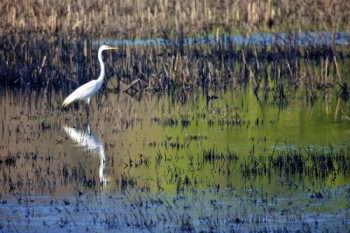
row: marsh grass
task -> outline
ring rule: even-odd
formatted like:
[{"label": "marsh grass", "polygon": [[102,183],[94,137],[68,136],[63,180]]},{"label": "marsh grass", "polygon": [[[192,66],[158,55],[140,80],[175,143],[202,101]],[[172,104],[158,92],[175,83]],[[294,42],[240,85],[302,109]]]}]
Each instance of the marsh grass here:
[{"label": "marsh grass", "polygon": [[[348,84],[348,76],[345,75],[348,70],[349,55],[347,50],[340,50],[331,45],[309,46],[305,48],[287,42],[283,45],[277,44],[273,46],[261,45],[238,45],[231,41],[203,44],[188,45],[180,38],[165,44],[138,46],[122,46],[118,52],[104,54],[107,67],[106,88],[112,91],[122,89],[121,84],[126,85],[140,79],[140,84],[132,93],[145,90],[155,92],[173,92],[177,90],[182,90],[179,97],[185,99],[189,90],[195,87],[200,87],[204,90],[233,88],[250,85],[258,98],[264,98],[272,93],[273,99],[283,101],[299,89],[304,90],[307,98],[313,100],[329,89],[337,89],[339,97],[346,100],[349,95]],[[0,60],[1,73],[0,83],[6,86],[24,88],[30,87],[34,89],[45,87],[51,89],[69,91],[90,80],[97,77],[99,73],[99,65],[96,58],[97,49],[90,40],[73,43],[54,37],[49,39],[29,34],[25,36],[9,36],[4,39],[1,47],[0,54],[4,59]]]},{"label": "marsh grass", "polygon": [[172,37],[176,37],[180,34],[195,35],[206,33],[215,34],[222,32],[233,32],[242,31],[247,32],[272,30],[277,31],[288,31],[295,32],[299,30],[334,31],[349,30],[348,20],[350,16],[350,5],[348,1],[335,1],[319,0],[309,3],[299,0],[291,2],[253,1],[226,0],[222,1],[203,0],[193,1],[188,0],[179,2],[174,0],[138,1],[110,1],[104,0],[100,1],[94,0],[73,2],[69,1],[55,1],[25,0],[15,1],[6,0],[1,2],[0,6],[2,18],[0,25],[0,35],[28,32],[47,35],[59,35],[68,39],[86,37],[109,37],[118,35],[118,38],[149,38],[160,37],[164,32]]},{"label": "marsh grass", "polygon": [[[301,232],[308,232],[314,229],[330,229],[332,223],[327,223],[322,211],[329,212],[330,205],[335,203],[336,198],[348,198],[349,186],[343,185],[331,190],[323,183],[328,177],[339,176],[349,177],[349,148],[336,150],[331,147],[313,151],[309,148],[288,149],[264,156],[252,154],[248,157],[233,153],[229,150],[220,153],[215,147],[202,151],[203,162],[212,165],[211,172],[226,177],[241,176],[240,184],[222,186],[218,185],[212,186],[203,180],[208,187],[202,191],[196,189],[197,183],[190,174],[180,173],[181,169],[175,169],[176,173],[172,185],[177,186],[177,193],[173,195],[161,192],[155,193],[151,192],[148,186],[139,185],[137,178],[126,173],[112,179],[121,190],[120,194],[114,190],[99,193],[93,190],[100,184],[93,182],[94,177],[90,178],[91,183],[86,185],[86,172],[79,167],[64,163],[55,169],[49,169],[56,161],[46,161],[44,167],[35,162],[35,157],[28,154],[8,155],[5,159],[0,161],[1,180],[7,193],[12,196],[0,196],[0,200],[3,207],[1,211],[8,219],[2,223],[2,230],[16,229],[12,224],[16,218],[28,220],[28,224],[18,224],[18,228],[29,226],[34,229],[49,227],[45,221],[51,222],[50,229],[72,230],[81,227],[80,217],[85,220],[83,222],[93,229],[121,230],[125,229],[153,231],[152,230],[191,232],[198,231],[216,231],[234,229],[249,230],[253,232],[278,231],[291,231],[298,228]],[[270,179],[271,174],[277,177],[281,187],[287,188],[291,192],[302,189],[303,195],[295,198],[283,197],[283,193],[272,194],[256,183],[257,179]],[[63,197],[58,199],[46,197],[39,199],[35,197],[35,193],[55,193],[55,188],[61,185],[72,185],[75,190],[75,196],[69,198]],[[341,218],[348,215],[348,207],[334,211],[331,215],[339,221],[339,229],[346,229],[349,223],[347,219],[341,222]],[[13,166],[20,167],[30,163],[36,174],[32,177],[21,173]],[[240,169],[232,169],[232,173],[224,173],[219,171],[237,163]],[[15,201],[15,206],[23,206],[27,211],[8,211]],[[298,178],[318,181],[308,184],[297,182]],[[164,154],[159,157],[161,163],[168,163]],[[158,158],[150,158],[150,164]],[[37,159],[41,159],[43,155],[37,154]],[[50,213],[47,218],[42,211]],[[205,167],[198,167],[198,173]]]},{"label": "marsh grass", "polygon": [[[1,2],[0,38],[2,42],[0,48],[0,84],[9,86],[38,88],[48,86],[57,90],[73,89],[89,80],[98,76],[98,64],[96,58],[96,48],[92,42],[92,38],[134,39],[139,38],[163,38],[169,42],[165,44],[156,44],[141,46],[121,46],[120,52],[108,54],[107,65],[107,89],[114,91],[140,78],[140,85],[133,93],[145,89],[155,91],[167,91],[180,88],[186,93],[190,87],[219,88],[235,87],[240,84],[250,84],[258,97],[263,99],[271,90],[276,99],[284,99],[290,92],[303,86],[310,101],[318,97],[317,90],[323,90],[337,86],[340,91],[340,96],[348,96],[347,78],[349,52],[347,48],[335,46],[334,41],[330,45],[301,47],[296,44],[296,35],[301,30],[319,30],[333,33],[340,30],[349,30],[347,22],[349,18],[350,4],[346,1],[336,1],[331,4],[324,0],[320,0],[310,5],[300,0],[289,3],[280,2],[234,1],[159,1],[85,1],[73,2],[61,1],[6,1]],[[290,33],[284,43],[272,45],[249,45],[240,46],[229,40],[224,42],[224,35],[240,31],[249,32],[274,31]],[[186,45],[186,38],[190,37],[194,40],[200,38],[211,42],[210,35],[215,35],[215,43]]]},{"label": "marsh grass", "polygon": [[[191,169],[200,173],[205,171],[209,165],[211,172],[219,177],[230,177],[239,176],[241,184],[254,184],[257,180],[261,180],[269,184],[278,177],[284,181],[317,180],[318,184],[332,183],[338,177],[348,178],[350,169],[350,148],[334,149],[332,145],[318,149],[308,147],[295,149],[288,146],[284,149],[274,149],[269,153],[261,155],[251,150],[249,157],[233,151],[228,148],[222,151],[215,147],[205,150],[196,155],[187,155],[186,159],[191,165]],[[91,171],[85,169],[82,163],[74,166],[66,162],[62,162],[58,159],[53,159],[45,154],[40,154],[34,151],[19,153],[7,153],[0,160],[0,169],[2,176],[3,187],[6,192],[12,194],[30,192],[37,192],[43,194],[54,193],[58,187],[72,186],[78,190],[75,191],[83,192],[95,189],[101,185],[97,176],[91,175]],[[159,150],[155,158],[141,156],[137,158],[123,159],[120,165],[125,169],[137,169],[154,164],[158,166],[170,163],[171,165],[164,175],[169,178],[170,185],[175,186],[178,193],[185,193],[200,187],[213,188],[218,191],[229,187],[232,181],[228,178],[227,183],[219,185],[203,179],[198,179],[198,176],[179,167],[182,162],[176,163],[172,160],[179,160],[178,155],[173,157],[170,152],[179,150],[180,145],[176,146],[167,145],[160,141],[159,146],[166,148],[170,155]],[[109,179],[124,193],[130,190],[141,188],[149,191],[150,187],[139,185],[139,177],[124,172]],[[28,166],[33,173],[32,177],[17,168]],[[309,189],[315,189],[314,184],[308,184]],[[160,182],[158,190],[164,190]],[[58,168],[49,168],[56,165]],[[24,138],[19,140],[28,140]]]}]

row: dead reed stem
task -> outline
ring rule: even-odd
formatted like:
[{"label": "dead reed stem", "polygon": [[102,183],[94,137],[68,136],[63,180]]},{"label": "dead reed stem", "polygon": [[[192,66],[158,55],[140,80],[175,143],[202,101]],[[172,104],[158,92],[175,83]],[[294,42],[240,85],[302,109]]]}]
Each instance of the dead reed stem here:
[{"label": "dead reed stem", "polygon": [[242,1],[238,0],[230,1],[199,0],[195,1],[186,0],[181,2],[173,0],[137,1],[128,0],[124,1],[92,0],[86,1],[24,0],[13,1],[5,0],[0,3],[0,10],[2,17],[0,24],[0,37],[10,33],[21,33],[26,32],[63,35],[68,38],[93,37],[103,37],[114,36],[132,38],[149,38],[161,36],[165,28],[170,29],[170,35],[174,36],[181,31],[186,35],[193,34],[222,32],[247,32],[267,30],[280,31],[297,31],[307,29],[327,31],[349,30],[350,2],[338,0],[330,2],[326,0],[318,0],[307,3],[303,0],[274,2],[270,1],[258,1],[254,0]]}]

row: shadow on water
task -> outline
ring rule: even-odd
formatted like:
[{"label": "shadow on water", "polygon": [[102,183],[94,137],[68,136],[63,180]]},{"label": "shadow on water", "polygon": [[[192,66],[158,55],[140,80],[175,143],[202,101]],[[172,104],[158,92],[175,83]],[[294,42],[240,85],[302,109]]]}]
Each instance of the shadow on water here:
[{"label": "shadow on water", "polygon": [[349,102],[343,100],[333,93],[324,99],[316,99],[311,105],[300,91],[282,107],[273,97],[258,100],[253,90],[241,88],[234,91],[207,91],[175,92],[169,96],[146,92],[136,98],[123,93],[110,93],[100,92],[91,100],[89,121],[87,121],[82,103],[63,112],[55,106],[60,104],[63,94],[59,92],[52,92],[49,99],[46,92],[15,92],[8,90],[1,92],[0,167],[0,199],[1,231],[36,231],[44,229],[55,232],[88,230],[93,232],[128,231],[282,231],[347,231],[349,227],[349,181],[350,173],[349,122],[344,116],[350,116]]}]

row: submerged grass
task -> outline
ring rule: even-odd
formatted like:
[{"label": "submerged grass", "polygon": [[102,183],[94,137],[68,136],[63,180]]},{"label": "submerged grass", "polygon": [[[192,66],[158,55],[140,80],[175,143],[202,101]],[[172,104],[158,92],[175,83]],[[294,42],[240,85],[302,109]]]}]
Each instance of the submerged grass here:
[{"label": "submerged grass", "polygon": [[[97,95],[101,104],[99,108],[92,105],[92,115],[98,120],[90,122],[91,130],[84,129],[83,117],[75,117],[76,113],[63,113],[59,110],[48,108],[49,98],[40,91],[41,97],[14,94],[15,102],[7,92],[3,103],[5,119],[9,121],[9,133],[5,130],[0,131],[4,141],[0,158],[0,179],[2,186],[0,193],[0,214],[3,218],[0,232],[17,231],[35,232],[45,228],[51,231],[89,231],[94,232],[111,231],[210,232],[249,231],[253,232],[294,231],[306,232],[316,230],[345,232],[348,228],[349,166],[350,157],[346,137],[341,145],[318,147],[298,147],[298,143],[291,145],[280,137],[269,139],[268,128],[278,131],[275,120],[276,111],[271,116],[265,112],[265,119],[247,109],[247,95],[243,98],[222,95],[216,91],[217,99],[211,97],[208,103],[204,93],[193,93],[185,106],[174,95],[164,100],[130,102],[122,107],[122,115],[113,107],[117,101],[122,103],[126,100],[112,99],[118,95],[110,95],[107,103],[103,96]],[[91,135],[95,133],[102,139],[106,155],[104,163],[95,156],[98,152],[84,150],[70,139],[62,129],[62,120]],[[224,147],[219,143],[232,133],[237,133],[238,139],[231,138]],[[248,135],[247,144],[240,140],[250,128],[260,133]],[[334,143],[340,143],[332,133],[326,131]],[[224,133],[223,138],[215,134],[216,130]],[[150,130],[158,127],[162,134]],[[40,106],[27,104],[38,101]],[[11,147],[8,140],[17,142]],[[258,144],[259,139],[269,144]],[[316,116],[325,112],[314,111]],[[101,180],[100,172],[107,176]],[[316,102],[313,108],[321,108]],[[217,128],[211,132],[207,127]],[[237,119],[241,119],[241,125],[237,124]],[[303,108],[302,115],[308,115]],[[107,166],[100,170],[100,164]],[[298,100],[291,105],[299,105]],[[227,98],[235,102],[226,102]],[[23,110],[25,105],[30,110]],[[155,93],[152,98],[158,98]],[[125,94],[126,99],[132,99]],[[199,130],[204,125],[205,130]],[[141,108],[145,111],[134,110]]]},{"label": "submerged grass", "polygon": [[[35,177],[21,176],[11,163],[0,162],[1,180],[6,188],[4,196],[0,195],[2,208],[0,213],[7,218],[2,224],[0,231],[16,230],[12,224],[16,219],[25,219],[26,223],[17,225],[19,231],[25,226],[28,232],[48,227],[52,229],[84,231],[86,227],[93,231],[109,230],[174,231],[186,232],[239,230],[255,232],[276,231],[293,231],[308,232],[317,229],[323,231],[340,232],[349,227],[349,222],[345,218],[349,212],[349,207],[338,209],[331,205],[338,205],[337,198],[344,199],[348,198],[350,188],[346,185],[335,185],[335,190],[330,190],[327,186],[318,184],[330,176],[349,176],[350,149],[331,150],[327,148],[310,151],[310,148],[289,149],[262,156],[252,154],[248,157],[233,153],[230,149],[220,152],[215,147],[208,150],[203,150],[198,159],[202,156],[203,162],[193,160],[194,164],[200,163],[211,164],[211,174],[219,174],[228,182],[226,186],[212,185],[207,181],[186,173],[179,168],[172,171],[175,178],[172,182],[176,189],[176,194],[168,194],[163,187],[155,194],[148,188],[153,185],[143,186],[136,181],[142,177],[132,177],[125,172],[121,176],[111,179],[121,191],[112,190],[101,192],[92,191],[97,184],[86,185],[86,172],[76,167],[64,163],[60,169],[52,168],[50,172],[32,162],[33,170],[37,171]],[[277,177],[281,187],[287,188],[291,192],[298,190],[304,194],[293,198],[277,190],[277,194],[271,193],[263,186],[255,184],[256,179],[271,179],[271,174]],[[60,185],[72,185],[76,189],[73,197],[56,199],[45,196],[40,199],[35,197],[37,190],[41,188],[42,194],[50,193],[54,196],[54,190]],[[26,155],[18,154],[16,166],[19,167],[31,162]],[[164,155],[149,160],[152,165],[158,158],[163,165],[175,163]],[[305,180],[318,180],[317,183],[301,184],[297,181],[300,176]],[[196,189],[201,180],[209,187],[205,189]],[[233,165],[240,169],[231,168],[231,172],[219,172]],[[242,176],[239,184],[231,181],[238,175]],[[330,230],[334,221],[338,222],[337,229]],[[164,175],[158,185],[166,184]],[[47,161],[46,167],[53,165],[54,161]],[[204,166],[194,167],[200,173]],[[320,160],[313,160],[316,153]],[[26,211],[18,211],[21,206]],[[320,171],[327,171],[320,176]],[[17,207],[17,211],[9,210]],[[83,226],[84,230],[78,229]]]},{"label": "submerged grass", "polygon": [[[158,151],[157,156],[147,158],[147,164],[153,164],[157,166],[167,166],[164,176],[157,184],[158,190],[166,190],[161,185],[167,183],[177,190],[177,194],[200,188],[214,188],[218,191],[231,186],[237,175],[242,178],[242,184],[235,184],[235,186],[254,182],[258,179],[263,180],[269,184],[278,177],[288,180],[317,180],[319,184],[336,181],[336,177],[350,178],[350,148],[336,149],[322,148],[318,150],[306,148],[278,150],[266,155],[258,155],[253,152],[248,156],[241,155],[228,148],[224,151],[220,151],[215,146],[211,149],[203,150],[201,155],[187,155],[188,168],[181,167],[181,158],[177,155],[168,155]],[[0,159],[0,171],[2,175],[3,191],[10,194],[38,191],[40,193],[45,194],[54,192],[58,186],[71,186],[82,192],[95,189],[101,186],[99,177],[92,175],[80,164],[73,166],[64,162],[45,159],[42,155],[29,152],[25,153],[9,154]],[[144,183],[141,177],[133,176],[125,172],[108,179],[124,192],[128,190],[141,189],[150,190],[149,186],[139,187],[138,183]],[[196,173],[204,173],[210,165],[210,172],[219,177],[225,177],[227,183],[217,183],[211,178],[206,180]],[[137,169],[140,165],[135,159],[131,160],[129,165],[122,161],[120,166],[126,171],[130,169]],[[28,176],[17,168],[31,165],[33,175]],[[38,158],[45,165],[36,165]],[[312,183],[309,188],[312,189]]]}]

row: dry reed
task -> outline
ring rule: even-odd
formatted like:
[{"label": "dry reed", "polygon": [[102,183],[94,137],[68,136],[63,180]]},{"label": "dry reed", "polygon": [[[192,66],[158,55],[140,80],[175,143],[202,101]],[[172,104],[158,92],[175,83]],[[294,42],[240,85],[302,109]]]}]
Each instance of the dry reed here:
[{"label": "dry reed", "polygon": [[[195,1],[118,1],[56,1],[24,0],[14,1],[5,0],[0,3],[0,10],[2,17],[0,24],[0,70],[0,83],[8,85],[37,87],[49,85],[56,89],[66,89],[67,85],[73,88],[97,76],[98,66],[96,59],[96,49],[91,41],[93,38],[110,37],[114,39],[126,39],[160,37],[169,40],[167,44],[146,45],[141,47],[133,46],[121,46],[119,52],[107,56],[107,80],[116,77],[123,82],[128,84],[135,80],[139,79],[143,85],[147,84],[148,90],[161,91],[177,88],[186,89],[196,86],[221,88],[228,85],[235,86],[240,83],[251,83],[257,96],[261,90],[265,94],[270,91],[273,83],[276,98],[284,99],[287,91],[296,89],[301,86],[305,86],[311,99],[316,96],[316,89],[325,89],[339,82],[343,87],[349,80],[341,76],[349,58],[347,49],[340,51],[333,44],[325,46],[309,46],[305,50],[296,44],[293,32],[303,29],[326,30],[332,32],[341,29],[348,30],[350,26],[346,23],[350,17],[350,3],[346,1],[334,1],[330,3],[326,0],[320,0],[307,4],[301,0],[291,2],[253,1],[211,1],[207,0]],[[240,46],[231,41],[221,42],[221,35],[240,30],[246,32],[255,31],[274,30],[291,32],[287,42],[283,45],[277,44],[272,46],[260,45],[247,45]],[[185,38],[190,36],[194,39],[200,37],[205,39],[216,32],[215,43],[186,45]]]},{"label": "dry reed", "polygon": [[13,1],[5,0],[0,2],[0,13],[1,17],[0,28],[0,36],[16,33],[27,32],[52,35],[58,34],[67,38],[79,38],[83,36],[96,37],[106,37],[110,36],[122,38],[149,38],[162,36],[164,30],[169,31],[172,36],[176,35],[181,31],[185,34],[200,34],[204,32],[247,32],[271,30],[278,31],[318,30],[329,31],[349,30],[350,2],[339,0],[330,1],[326,0],[306,1],[302,0],[292,1],[274,1],[270,0],[262,1],[247,0],[249,1],[231,0],[213,1],[214,0],[181,1],[170,0],[140,1],[129,0],[123,1],[91,0],[87,1],[23,0]]}]

